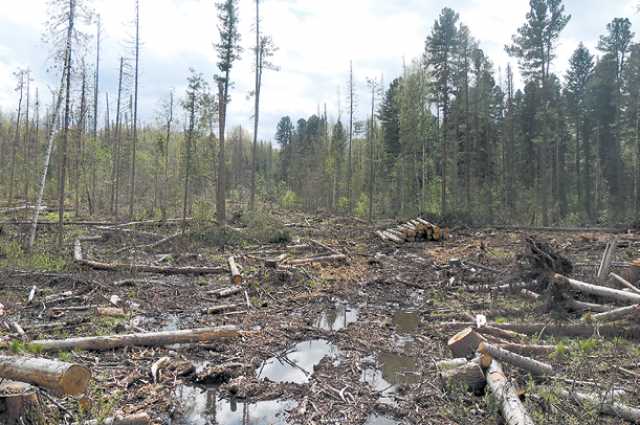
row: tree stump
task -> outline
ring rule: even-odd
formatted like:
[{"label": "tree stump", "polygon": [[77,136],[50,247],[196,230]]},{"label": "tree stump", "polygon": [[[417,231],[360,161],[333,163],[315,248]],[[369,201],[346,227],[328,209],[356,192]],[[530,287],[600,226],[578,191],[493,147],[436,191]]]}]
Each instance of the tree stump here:
[{"label": "tree stump", "polygon": [[10,425],[23,423],[28,424],[45,424],[45,414],[40,409],[38,394],[33,386],[19,382],[4,380],[0,386],[0,423]]},{"label": "tree stump", "polygon": [[470,358],[474,356],[478,347],[481,343],[486,342],[486,339],[469,327],[464,329],[449,339],[448,346],[455,358]]}]

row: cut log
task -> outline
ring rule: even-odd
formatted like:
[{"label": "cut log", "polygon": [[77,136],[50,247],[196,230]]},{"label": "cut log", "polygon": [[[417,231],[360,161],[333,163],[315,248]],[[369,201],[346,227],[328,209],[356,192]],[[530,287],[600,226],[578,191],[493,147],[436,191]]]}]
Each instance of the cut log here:
[{"label": "cut log", "polygon": [[435,364],[438,371],[444,371],[462,366],[470,361],[465,358],[455,358],[453,359],[448,359],[439,361]]},{"label": "cut log", "polygon": [[639,289],[625,279],[615,273],[611,272],[613,273],[610,273],[610,277],[614,278],[615,280],[621,284],[635,293],[640,294],[640,289]]},{"label": "cut log", "polygon": [[[526,335],[537,336],[583,337],[587,338],[597,335],[610,338],[617,337],[622,337],[630,339],[640,339],[640,326],[620,326],[617,324],[604,324],[596,326],[586,323],[579,323],[575,324],[528,322],[530,323],[489,323],[493,327],[514,331]],[[467,327],[473,327],[475,322],[443,322],[436,325],[439,332],[456,332]]]},{"label": "cut log", "polygon": [[3,380],[0,383],[0,423],[7,425],[15,425],[27,423],[45,423],[39,399],[35,388],[27,383],[10,381],[11,380]]},{"label": "cut log", "polygon": [[503,418],[507,425],[534,425],[533,421],[524,407],[519,397],[513,384],[506,377],[499,362],[493,359],[490,364],[486,373],[486,380],[493,396],[500,406]]},{"label": "cut log", "polygon": [[223,288],[215,291],[211,291],[207,293],[214,295],[218,298],[223,298],[228,297],[234,295],[243,291],[244,290],[240,287],[236,286],[235,287]]},{"label": "cut log", "polygon": [[509,351],[523,355],[539,355],[543,356],[548,355],[556,351],[556,345],[545,345],[525,344],[507,343],[503,343],[498,345],[499,347]]},{"label": "cut log", "polygon": [[109,417],[105,419],[101,420],[92,420],[80,422],[73,423],[72,425],[147,425],[151,423],[151,417],[146,413],[141,413],[133,415]]},{"label": "cut log", "polygon": [[640,316],[640,303],[635,305],[618,308],[610,311],[596,314],[590,316],[590,319],[597,322],[601,322],[614,321],[626,318],[630,316]]},{"label": "cut log", "polygon": [[474,391],[482,389],[486,383],[485,377],[479,362],[469,361],[457,367],[443,370],[440,373],[441,379],[449,385],[457,385],[462,384]]},{"label": "cut log", "polygon": [[449,339],[448,346],[454,356],[460,358],[460,357],[469,358],[474,356],[480,344],[487,341],[484,337],[476,332],[473,328],[469,327],[464,329]]},{"label": "cut log", "polygon": [[496,346],[482,342],[478,348],[478,352],[484,355],[488,355],[502,362],[510,364],[527,371],[537,376],[548,376],[553,374],[553,367],[550,365],[512,352]]},{"label": "cut log", "polygon": [[76,240],[74,244],[74,261],[78,264],[97,270],[112,271],[129,271],[153,273],[164,274],[183,274],[192,275],[215,274],[225,273],[229,270],[224,267],[181,267],[159,266],[136,264],[114,263],[105,263],[83,258],[82,249],[80,240]]},{"label": "cut log", "polygon": [[240,285],[242,282],[242,276],[233,256],[228,257],[228,262],[231,275],[231,279],[232,283],[236,285]]},{"label": "cut log", "polygon": [[399,244],[400,244],[404,243],[404,239],[393,233],[388,231],[385,231],[381,233],[383,233],[387,239]]},{"label": "cut log", "polygon": [[96,314],[97,316],[108,317],[121,317],[126,315],[125,311],[121,308],[115,307],[97,307],[96,310]]},{"label": "cut log", "polygon": [[640,408],[631,407],[619,402],[615,401],[615,397],[608,395],[603,397],[595,394],[584,393],[576,391],[559,390],[560,395],[569,399],[573,399],[581,403],[587,403],[591,406],[597,408],[599,412],[610,416],[621,418],[633,423],[640,423]]},{"label": "cut log", "polygon": [[31,384],[48,389],[58,394],[78,395],[82,394],[86,391],[91,374],[86,367],[74,364],[58,361],[39,358],[27,358],[11,356],[0,356],[0,377]]},{"label": "cut log", "polygon": [[609,271],[610,266],[613,259],[614,254],[617,243],[617,237],[613,237],[613,239],[607,243],[603,256],[598,269],[597,276],[597,280],[600,285],[606,283],[607,278]]},{"label": "cut log", "polygon": [[578,311],[604,312],[612,311],[615,307],[594,303],[585,302],[577,300],[572,297],[568,294],[563,293],[562,297],[566,306],[573,310]]},{"label": "cut log", "polygon": [[293,266],[298,266],[305,265],[313,263],[320,263],[341,262],[346,261],[346,256],[342,254],[333,255],[313,257],[294,260],[290,260],[288,263]]},{"label": "cut log", "polygon": [[520,294],[524,297],[534,301],[539,299],[540,298],[540,294],[537,293],[527,289],[521,289]]},{"label": "cut log", "polygon": [[241,336],[241,332],[234,326],[217,327],[182,330],[104,336],[82,337],[59,340],[36,340],[31,343],[44,352],[79,350],[102,351],[125,347],[138,346],[162,346],[176,344],[182,344],[202,342],[210,342],[222,339]]},{"label": "cut log", "polygon": [[225,311],[236,309],[238,306],[235,304],[225,304],[223,305],[219,305],[205,308],[202,310],[203,314],[217,314],[221,313]]},{"label": "cut log", "polygon": [[634,303],[640,303],[640,294],[630,293],[606,287],[594,285],[569,278],[559,274],[555,274],[553,278],[554,283],[558,285],[562,288],[566,288],[569,287],[579,291],[623,302]]},{"label": "cut log", "polygon": [[27,304],[31,304],[33,301],[34,300],[37,289],[37,286],[34,285],[31,289],[28,296],[27,303]]}]

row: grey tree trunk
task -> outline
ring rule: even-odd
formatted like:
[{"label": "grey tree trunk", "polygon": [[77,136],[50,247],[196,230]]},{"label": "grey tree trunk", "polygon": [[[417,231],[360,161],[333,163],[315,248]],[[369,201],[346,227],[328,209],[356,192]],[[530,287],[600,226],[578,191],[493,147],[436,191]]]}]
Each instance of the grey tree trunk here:
[{"label": "grey tree trunk", "polygon": [[131,165],[131,169],[129,187],[130,187],[129,200],[129,215],[128,213],[129,221],[133,219],[134,208],[135,186],[136,164],[137,131],[138,103],[138,88],[139,66],[139,0],[136,0],[136,18],[135,23],[136,27],[135,48],[134,95],[133,122],[133,133]]},{"label": "grey tree trunk", "polygon": [[256,0],[256,60],[255,89],[254,122],[253,144],[252,153],[251,184],[249,209],[253,212],[255,211],[256,174],[257,160],[256,162],[259,118],[259,113],[260,97],[263,63],[262,65],[263,54],[260,41],[260,25],[259,0]]}]

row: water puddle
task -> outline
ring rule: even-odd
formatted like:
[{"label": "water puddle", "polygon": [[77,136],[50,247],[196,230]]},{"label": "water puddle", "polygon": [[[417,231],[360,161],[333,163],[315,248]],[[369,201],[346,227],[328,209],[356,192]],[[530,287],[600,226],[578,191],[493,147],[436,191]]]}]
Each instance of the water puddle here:
[{"label": "water puddle", "polygon": [[319,339],[301,342],[297,344],[285,354],[266,360],[256,371],[257,378],[264,378],[274,382],[303,384],[308,382],[310,377],[313,373],[314,367],[318,365],[322,359],[328,356],[337,357],[339,351],[335,345],[325,340]]},{"label": "water puddle", "polygon": [[175,391],[181,416],[179,420],[174,421],[174,425],[207,425],[211,424],[224,425],[261,425],[265,424],[276,425],[282,425],[286,423],[285,417],[287,411],[295,408],[295,401],[288,400],[261,401],[250,403],[235,400],[217,399],[217,389],[211,388],[205,390],[195,387],[182,385]]},{"label": "water puddle", "polygon": [[327,331],[338,331],[357,321],[359,313],[359,308],[345,303],[337,301],[334,308],[328,309],[322,312],[320,316],[314,321],[314,327]]},{"label": "water puddle", "polygon": [[420,318],[416,312],[408,311],[396,311],[393,316],[392,321],[393,324],[396,328],[399,333],[411,333],[416,332],[420,325]]},{"label": "water puddle", "polygon": [[380,395],[379,401],[383,403],[392,405],[395,404],[393,397],[400,385],[407,385],[419,383],[419,376],[417,372],[417,364],[415,358],[393,353],[381,353],[377,355],[377,361],[375,365],[365,367],[362,371],[360,381],[371,385]]},{"label": "water puddle", "polygon": [[390,418],[386,416],[378,415],[374,413],[367,418],[367,420],[364,425],[398,425],[401,423],[398,421]]}]

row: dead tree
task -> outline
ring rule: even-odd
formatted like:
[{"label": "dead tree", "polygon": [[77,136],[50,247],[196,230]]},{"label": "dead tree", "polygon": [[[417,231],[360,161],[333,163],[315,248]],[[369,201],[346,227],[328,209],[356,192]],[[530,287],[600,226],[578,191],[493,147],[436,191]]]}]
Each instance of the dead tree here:
[{"label": "dead tree", "polygon": [[135,187],[136,163],[137,134],[138,114],[138,87],[140,42],[139,21],[139,0],[136,0],[135,5],[135,27],[136,31],[135,40],[135,58],[134,81],[133,122],[133,134],[131,160],[131,169],[129,187],[130,187],[129,200],[129,220],[132,220],[134,209]]}]

